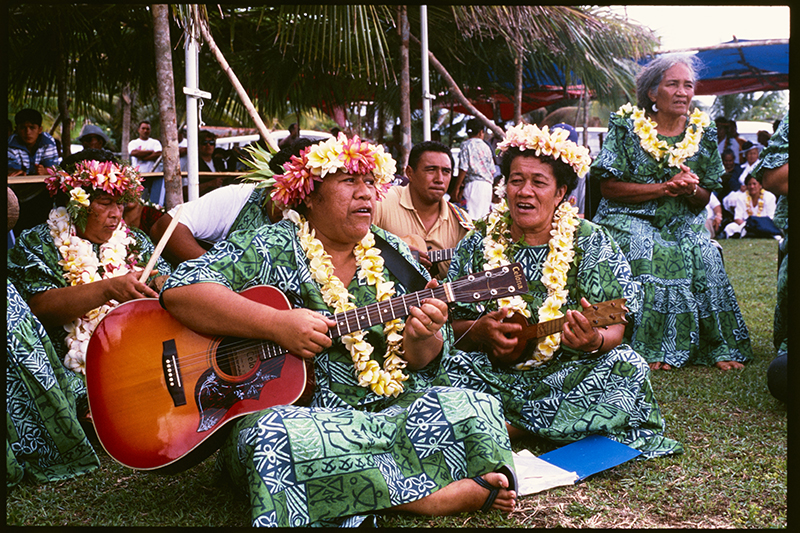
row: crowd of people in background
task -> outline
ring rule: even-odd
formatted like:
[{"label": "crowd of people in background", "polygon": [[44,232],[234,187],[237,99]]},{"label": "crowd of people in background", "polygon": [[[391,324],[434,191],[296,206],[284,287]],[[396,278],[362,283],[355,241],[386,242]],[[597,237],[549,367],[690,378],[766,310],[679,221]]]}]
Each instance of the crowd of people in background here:
[{"label": "crowd of people in background", "polygon": [[[518,496],[510,441],[533,434],[559,446],[598,433],[641,451],[643,459],[683,453],[682,444],[670,438],[650,381],[651,372],[700,365],[736,372],[752,359],[751,339],[715,238],[776,238],[781,254],[774,338],[778,355],[769,370],[769,391],[786,401],[788,249],[788,115],[755,142],[742,140],[733,121],[692,109],[697,66],[691,56],[661,56],[643,67],[637,78],[636,99],[611,114],[604,145],[592,159],[571,125],[515,124],[487,143],[485,124],[470,118],[458,156],[437,139],[416,143],[402,162],[400,125],[385,146],[338,131],[323,141],[309,141],[294,122],[276,154],[267,155],[268,183],[220,178],[201,181],[199,199],[164,213],[164,177],[140,175],[160,172],[163,148],[144,119],[128,147],[130,164],[108,150],[112,141],[101,127],[87,123],[78,138],[84,150],[61,160],[54,138],[42,129],[42,113],[28,108],[17,113],[8,141],[8,176],[45,175],[44,183],[17,184],[8,189],[19,210],[9,214],[8,293],[7,484],[64,479],[93,470],[100,464],[88,438],[92,423],[86,399],[85,351],[93,326],[122,302],[155,297],[180,323],[208,335],[264,338],[309,361],[316,383],[308,404],[274,407],[238,418],[218,457],[219,466],[250,493],[253,524],[279,526],[356,525],[378,511],[397,510],[434,516],[489,509],[513,510]],[[367,326],[338,340],[328,335],[337,313],[517,263],[527,279],[528,296],[447,305],[438,297],[418,298],[402,318]],[[218,150],[214,132],[198,132],[200,172],[248,172],[235,157]],[[596,328],[581,314],[594,305],[625,297],[630,320]],[[238,294],[255,285],[278,286],[292,301],[289,310],[272,309]],[[530,341],[520,336],[528,325],[561,317],[567,321],[557,332]],[[601,199],[595,209],[587,210],[589,178],[598,183]],[[166,244],[151,275],[139,278],[162,238]],[[181,171],[186,171],[186,131],[180,130]]]}]

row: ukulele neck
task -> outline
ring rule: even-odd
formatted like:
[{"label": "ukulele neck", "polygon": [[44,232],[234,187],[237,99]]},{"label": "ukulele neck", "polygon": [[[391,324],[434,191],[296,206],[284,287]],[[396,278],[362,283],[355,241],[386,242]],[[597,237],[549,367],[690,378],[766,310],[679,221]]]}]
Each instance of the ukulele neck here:
[{"label": "ukulele neck", "polygon": [[429,260],[430,258],[431,263],[436,263],[451,260],[453,256],[454,249],[448,248],[449,249],[433,250],[428,250]]},{"label": "ukulele neck", "polygon": [[538,323],[537,336],[540,337],[548,336],[550,335],[561,332],[563,324],[567,321],[566,316],[564,316],[559,318],[553,319],[543,323]]}]

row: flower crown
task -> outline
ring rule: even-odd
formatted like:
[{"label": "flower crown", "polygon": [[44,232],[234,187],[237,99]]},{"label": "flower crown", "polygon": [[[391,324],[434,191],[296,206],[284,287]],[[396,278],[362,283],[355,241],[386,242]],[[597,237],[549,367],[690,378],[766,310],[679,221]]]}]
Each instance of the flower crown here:
[{"label": "flower crown", "polygon": [[340,132],[337,138],[330,138],[323,142],[307,147],[297,156],[292,156],[289,161],[283,164],[284,173],[273,176],[271,199],[278,205],[286,208],[295,206],[314,190],[314,181],[321,181],[326,175],[341,171],[350,174],[367,174],[371,172],[376,181],[378,199],[382,199],[386,192],[390,187],[396,171],[396,164],[391,155],[385,152],[383,146],[369,143],[355,136],[348,140],[345,134]]},{"label": "flower crown", "polygon": [[535,124],[520,124],[507,130],[505,138],[497,146],[498,153],[507,151],[510,147],[517,147],[521,150],[535,150],[536,156],[545,155],[551,157],[555,160],[559,159],[571,166],[578,176],[582,177],[589,171],[589,167],[592,161],[587,147],[580,146],[568,139],[570,131],[558,128],[551,132],[546,125],[541,130]]},{"label": "flower crown", "polygon": [[143,187],[137,170],[127,165],[120,165],[112,161],[101,162],[94,160],[85,160],[77,163],[74,172],[71,174],[60,168],[46,168],[50,176],[45,179],[46,187],[51,196],[55,196],[59,190],[68,194],[70,199],[66,207],[72,220],[81,230],[85,229],[86,218],[92,197],[98,192],[104,192],[123,201],[132,201],[138,199]]}]

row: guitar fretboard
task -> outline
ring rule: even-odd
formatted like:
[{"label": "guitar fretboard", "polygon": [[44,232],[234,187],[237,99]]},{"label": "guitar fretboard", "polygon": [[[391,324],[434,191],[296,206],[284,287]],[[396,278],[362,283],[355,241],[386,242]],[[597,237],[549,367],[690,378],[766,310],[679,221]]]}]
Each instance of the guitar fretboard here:
[{"label": "guitar fretboard", "polygon": [[[333,318],[337,324],[329,330],[328,335],[333,339],[346,334],[396,319],[405,317],[410,314],[410,306],[422,306],[422,300],[429,298],[436,298],[449,303],[455,300],[450,287],[450,282],[431,289],[426,289],[373,304],[363,307],[334,314]],[[260,346],[262,360],[287,354],[287,350],[277,344],[267,341],[258,341],[254,343]]]},{"label": "guitar fretboard", "polygon": [[329,331],[329,335],[333,338],[389,321],[410,315],[409,306],[422,306],[421,301],[427,298],[438,298],[448,303],[452,301],[452,296],[448,298],[445,288],[450,284],[445,284],[432,289],[426,289],[366,306],[361,308],[345,311],[334,315],[337,325]]}]

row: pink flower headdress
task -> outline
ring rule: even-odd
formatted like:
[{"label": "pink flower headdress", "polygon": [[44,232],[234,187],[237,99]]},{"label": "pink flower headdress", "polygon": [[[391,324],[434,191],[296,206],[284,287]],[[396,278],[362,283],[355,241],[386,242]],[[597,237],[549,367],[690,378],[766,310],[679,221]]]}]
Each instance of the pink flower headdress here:
[{"label": "pink flower headdress", "polygon": [[369,143],[356,136],[348,139],[344,133],[339,133],[337,138],[332,138],[306,148],[283,165],[284,173],[273,176],[274,181],[272,185],[271,198],[279,207],[290,208],[295,206],[314,190],[314,181],[320,181],[327,175],[340,171],[350,174],[372,174],[376,181],[378,199],[382,199],[386,192],[390,187],[396,171],[396,164],[391,155],[385,152],[383,146]]},{"label": "pink flower headdress", "polygon": [[96,160],[85,160],[77,163],[74,172],[71,174],[60,168],[46,168],[50,176],[45,179],[46,187],[51,196],[55,196],[59,190],[65,192],[69,197],[69,201],[66,207],[71,219],[82,231],[85,227],[86,219],[91,201],[99,192],[104,192],[116,198],[121,202],[126,202],[138,199],[143,187],[137,170],[127,165],[120,165],[112,161],[101,162]]}]

